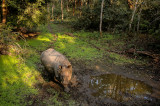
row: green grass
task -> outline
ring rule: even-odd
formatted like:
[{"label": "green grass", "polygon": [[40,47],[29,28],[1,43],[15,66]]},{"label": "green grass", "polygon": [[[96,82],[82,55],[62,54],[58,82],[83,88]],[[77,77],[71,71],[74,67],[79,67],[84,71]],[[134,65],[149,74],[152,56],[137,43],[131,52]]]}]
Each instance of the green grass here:
[{"label": "green grass", "polygon": [[53,38],[52,34],[48,33],[43,33],[36,38],[27,40],[26,42],[22,41],[19,42],[21,46],[25,44],[28,44],[26,46],[30,49],[32,49],[40,51],[44,50],[49,46],[53,39]]},{"label": "green grass", "polygon": [[85,61],[89,60],[93,60],[97,58],[101,58],[103,56],[103,52],[99,51],[95,48],[90,46],[88,43],[78,39],[79,38],[74,37],[66,36],[68,35],[63,35],[59,34],[58,37],[57,41],[54,44],[55,49],[60,52],[64,54],[71,59],[78,59],[87,60]]},{"label": "green grass", "polygon": [[[99,34],[100,33],[95,31],[93,32],[87,32],[83,30],[79,31],[75,31],[67,26],[58,24],[51,24],[54,34],[58,36],[57,40],[53,44],[55,49],[65,55],[70,59],[81,59],[85,61],[93,61],[97,59],[101,59],[105,56],[109,57],[107,59],[107,60],[109,63],[120,64],[120,65],[125,64],[139,64],[143,63],[142,61],[129,58],[130,57],[123,56],[115,53],[109,52],[107,52],[107,50],[112,51],[120,51],[124,50],[125,44],[123,36],[118,35],[114,35],[107,33],[103,33],[103,37],[101,38]],[[67,32],[71,33],[76,37],[72,37],[65,34]],[[101,50],[98,50],[95,46],[99,48]]]},{"label": "green grass", "polygon": [[35,89],[33,85],[37,82],[36,79],[36,78],[39,74],[35,69],[34,67],[30,66],[27,65],[19,60],[18,57],[14,56],[5,56],[1,55],[0,58],[0,94],[0,105],[3,106],[10,106],[17,105],[15,106],[21,105],[25,105],[27,104],[25,100],[26,97],[32,94],[37,94],[37,89]]},{"label": "green grass", "polygon": [[53,38],[52,34],[48,33],[48,31],[44,28],[46,27],[41,27],[41,28],[43,31],[37,38],[31,39],[26,40],[26,42],[23,40],[17,42],[23,47],[20,53],[16,56],[14,52],[16,52],[16,50],[11,50],[12,52],[12,56],[10,56],[0,55],[0,100],[0,106],[11,106],[15,105],[18,106],[31,104],[32,101],[28,102],[27,103],[26,99],[29,95],[33,95],[38,94],[38,90],[33,86],[39,81],[35,80],[40,76],[39,70],[37,70],[37,68],[36,64],[39,63],[40,63],[40,51],[47,49],[47,48],[50,44],[51,43]]},{"label": "green grass", "polygon": [[115,53],[110,53],[108,54],[109,60],[108,61],[109,63],[113,63],[118,65],[131,64],[138,64],[136,65],[141,64],[146,64],[144,63],[146,62],[135,59],[132,59],[126,56],[117,54]]},{"label": "green grass", "polygon": [[[43,47],[47,47],[45,46],[50,44],[52,41],[54,49],[60,52],[65,55],[70,59],[76,59],[89,60],[93,60],[97,58],[101,58],[103,56],[103,52],[99,51],[95,48],[91,46],[86,42],[82,40],[77,37],[71,37],[67,35],[64,33],[73,32],[73,30],[67,26],[56,24],[50,24],[51,28],[53,29],[52,32],[58,37],[56,41],[53,41],[53,36],[50,34],[46,35],[46,33],[41,36],[41,35],[37,38],[33,40],[31,40],[28,42],[30,46],[37,49],[37,47],[34,47],[38,45],[38,48],[41,44],[41,49],[45,50],[44,49]],[[77,34],[83,34],[80,36],[87,36],[89,34],[91,35],[93,33],[87,33],[82,32]],[[84,34],[88,34],[86,35]],[[42,38],[43,36],[43,40]]]}]

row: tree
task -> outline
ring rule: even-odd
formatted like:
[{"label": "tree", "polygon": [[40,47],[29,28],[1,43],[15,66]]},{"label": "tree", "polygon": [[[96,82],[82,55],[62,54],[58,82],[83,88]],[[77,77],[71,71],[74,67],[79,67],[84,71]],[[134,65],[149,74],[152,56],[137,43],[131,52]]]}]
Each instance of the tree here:
[{"label": "tree", "polygon": [[140,9],[139,8],[138,19],[137,28],[137,32],[139,32],[139,28],[141,15],[142,9],[142,2],[139,7]]},{"label": "tree", "polygon": [[3,19],[2,17],[2,23],[5,24],[6,23],[7,13],[7,9],[6,0],[2,0],[2,15]]},{"label": "tree", "polygon": [[133,12],[132,11],[132,15],[129,25],[129,32],[130,32],[132,27],[132,23],[134,19],[135,14],[137,9],[138,0],[136,0]]},{"label": "tree", "polygon": [[103,16],[102,18],[103,12],[103,10],[104,0],[102,0],[101,7],[100,20],[100,28],[99,26],[100,30],[100,34],[102,37],[102,20]]},{"label": "tree", "polygon": [[63,14],[64,16],[63,11],[63,0],[61,0],[61,19],[63,22]]},{"label": "tree", "polygon": [[52,4],[52,10],[51,19],[54,20],[53,14],[55,6],[56,5]]}]

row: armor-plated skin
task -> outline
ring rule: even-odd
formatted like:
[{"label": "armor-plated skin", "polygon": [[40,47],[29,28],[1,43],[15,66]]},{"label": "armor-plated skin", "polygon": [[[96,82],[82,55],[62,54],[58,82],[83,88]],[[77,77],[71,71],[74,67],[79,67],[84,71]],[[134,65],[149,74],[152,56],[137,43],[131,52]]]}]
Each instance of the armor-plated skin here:
[{"label": "armor-plated skin", "polygon": [[41,61],[44,66],[51,75],[52,73],[53,78],[54,77],[64,86],[65,90],[65,91],[69,91],[68,85],[70,82],[72,75],[72,66],[71,64],[65,56],[55,50],[51,48],[43,52],[42,53],[40,59],[41,57]]}]

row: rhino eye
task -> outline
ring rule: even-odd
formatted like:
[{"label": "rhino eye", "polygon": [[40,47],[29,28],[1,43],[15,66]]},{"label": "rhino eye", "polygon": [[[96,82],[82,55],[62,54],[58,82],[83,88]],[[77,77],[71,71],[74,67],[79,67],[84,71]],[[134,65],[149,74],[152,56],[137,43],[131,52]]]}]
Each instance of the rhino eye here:
[{"label": "rhino eye", "polygon": [[66,67],[69,68],[72,66],[70,65],[68,66]]}]

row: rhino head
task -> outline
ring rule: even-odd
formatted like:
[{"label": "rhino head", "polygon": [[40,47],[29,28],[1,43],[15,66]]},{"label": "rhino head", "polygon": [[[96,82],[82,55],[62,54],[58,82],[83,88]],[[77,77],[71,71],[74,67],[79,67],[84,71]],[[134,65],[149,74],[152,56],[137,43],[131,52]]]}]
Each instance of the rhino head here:
[{"label": "rhino head", "polygon": [[68,84],[70,83],[72,76],[72,66],[70,65],[68,66],[59,66],[60,69],[59,74],[59,80],[64,87],[64,91],[68,92],[69,91]]}]

